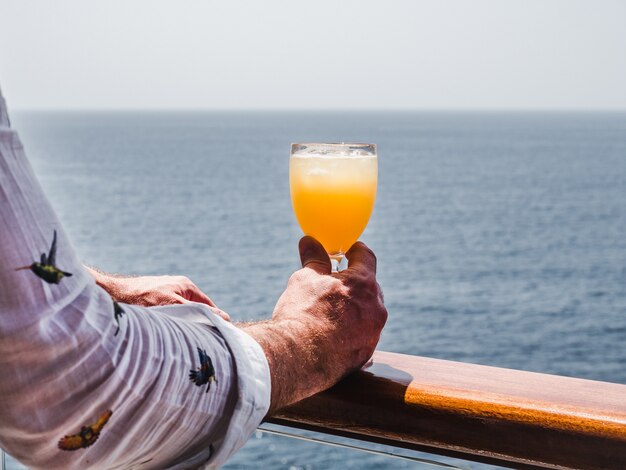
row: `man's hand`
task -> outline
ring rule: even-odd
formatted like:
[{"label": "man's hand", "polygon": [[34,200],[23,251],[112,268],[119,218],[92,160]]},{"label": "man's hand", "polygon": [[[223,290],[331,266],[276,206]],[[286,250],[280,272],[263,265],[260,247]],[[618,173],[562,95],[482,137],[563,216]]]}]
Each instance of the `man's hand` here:
[{"label": "man's hand", "polygon": [[376,280],[376,258],[372,251],[359,241],[346,253],[349,263],[348,269],[338,273],[331,273],[331,262],[321,244],[311,237],[304,237],[300,242],[300,254],[303,268],[292,275],[273,312],[272,320],[240,326],[261,344],[267,356],[272,376],[272,401],[269,414],[278,409],[305,398],[333,385],[347,374],[361,367],[373,354],[387,317],[380,288]]},{"label": "man's hand", "polygon": [[97,284],[105,290],[117,301],[125,303],[146,306],[157,306],[198,302],[210,306],[212,310],[226,320],[230,321],[229,315],[218,308],[213,301],[188,278],[183,276],[150,276],[128,277],[113,275],[101,272],[87,266],[87,269],[94,278]]}]

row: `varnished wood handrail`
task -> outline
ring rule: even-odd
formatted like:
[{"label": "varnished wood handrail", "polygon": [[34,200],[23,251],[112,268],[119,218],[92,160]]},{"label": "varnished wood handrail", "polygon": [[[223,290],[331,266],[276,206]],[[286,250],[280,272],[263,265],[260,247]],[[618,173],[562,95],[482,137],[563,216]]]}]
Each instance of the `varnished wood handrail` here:
[{"label": "varnished wood handrail", "polygon": [[371,363],[333,388],[280,411],[270,422],[278,424],[308,429],[440,454],[522,468],[626,469],[626,385],[586,380],[383,352],[376,352]]}]

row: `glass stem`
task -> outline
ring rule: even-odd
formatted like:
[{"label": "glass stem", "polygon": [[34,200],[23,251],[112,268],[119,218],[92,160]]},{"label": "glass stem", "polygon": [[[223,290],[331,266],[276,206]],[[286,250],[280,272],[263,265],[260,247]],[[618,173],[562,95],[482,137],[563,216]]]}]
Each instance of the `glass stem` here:
[{"label": "glass stem", "polygon": [[339,268],[344,256],[343,254],[331,254],[333,255],[328,255],[330,256],[331,264],[331,272],[335,273],[339,272]]}]

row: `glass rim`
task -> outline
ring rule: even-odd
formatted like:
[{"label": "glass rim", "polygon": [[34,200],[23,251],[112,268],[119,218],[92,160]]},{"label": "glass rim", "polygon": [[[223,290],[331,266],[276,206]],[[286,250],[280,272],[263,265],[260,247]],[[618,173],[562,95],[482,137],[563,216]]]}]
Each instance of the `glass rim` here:
[{"label": "glass rim", "polygon": [[295,142],[290,145],[308,145],[313,146],[318,145],[341,146],[375,146],[377,145],[372,143],[356,142]]},{"label": "glass rim", "polygon": [[303,142],[299,143],[291,143],[291,156],[297,153],[308,149],[311,150],[353,150],[366,152],[372,155],[377,155],[377,144],[369,143],[343,142]]}]

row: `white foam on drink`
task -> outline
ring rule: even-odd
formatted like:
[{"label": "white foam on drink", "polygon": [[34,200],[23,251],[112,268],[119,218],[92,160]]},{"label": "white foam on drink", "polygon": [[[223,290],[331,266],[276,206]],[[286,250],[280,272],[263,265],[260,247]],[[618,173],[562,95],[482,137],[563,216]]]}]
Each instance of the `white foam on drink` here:
[{"label": "white foam on drink", "polygon": [[354,158],[363,159],[376,158],[376,154],[365,153],[355,150],[356,151],[341,153],[302,153],[292,154],[290,158],[312,159],[310,158],[329,159],[345,159]]}]

